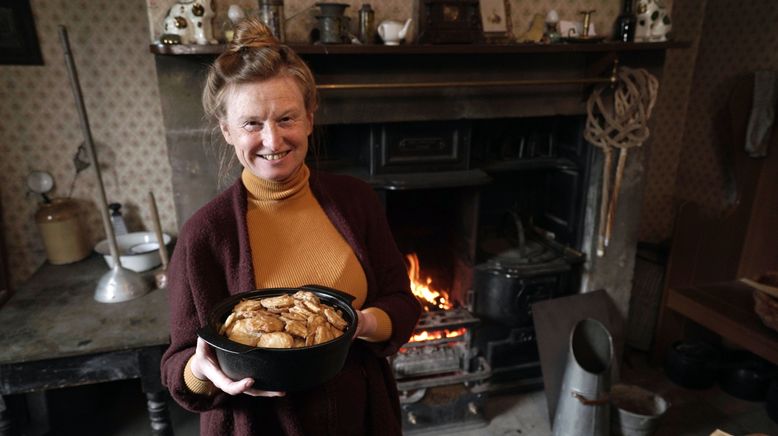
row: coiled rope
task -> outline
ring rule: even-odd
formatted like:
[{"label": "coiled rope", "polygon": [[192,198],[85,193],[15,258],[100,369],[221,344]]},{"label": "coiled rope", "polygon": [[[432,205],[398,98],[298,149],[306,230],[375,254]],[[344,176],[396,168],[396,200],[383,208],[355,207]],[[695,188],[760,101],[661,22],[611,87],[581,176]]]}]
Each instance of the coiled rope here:
[{"label": "coiled rope", "polygon": [[[597,252],[598,256],[603,256],[610,240],[622,180],[629,149],[640,146],[649,136],[648,122],[658,93],[658,79],[644,69],[633,69],[626,67],[618,68],[616,84],[600,85],[594,89],[587,102],[587,119],[583,137],[593,145],[601,149],[604,155],[602,189]],[[611,188],[611,178],[614,148],[620,151],[613,185]]]}]

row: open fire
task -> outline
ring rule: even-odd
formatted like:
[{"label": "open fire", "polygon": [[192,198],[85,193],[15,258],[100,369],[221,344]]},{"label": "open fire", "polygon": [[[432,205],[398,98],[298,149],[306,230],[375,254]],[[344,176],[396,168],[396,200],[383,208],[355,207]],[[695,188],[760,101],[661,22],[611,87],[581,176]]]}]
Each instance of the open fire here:
[{"label": "open fire", "polygon": [[465,328],[461,328],[456,330],[451,331],[447,329],[440,330],[434,331],[428,331],[426,330],[412,336],[409,342],[414,342],[436,340],[444,338],[452,338],[456,337],[461,336],[466,333],[467,330]]},{"label": "open fire", "polygon": [[451,302],[447,291],[432,289],[432,277],[428,277],[423,282],[420,278],[420,265],[418,257],[414,252],[406,255],[408,262],[408,274],[410,281],[411,289],[413,293],[422,304],[425,311],[436,310],[448,310],[454,308]]},{"label": "open fire", "polygon": [[[444,290],[438,290],[434,288],[431,277],[427,277],[423,280],[420,278],[421,274],[420,262],[415,252],[405,255],[408,262],[408,268],[407,268],[411,289],[413,293],[421,303],[425,312],[436,311],[444,311],[453,309],[454,305],[449,298],[448,292]],[[409,341],[411,343],[415,342],[430,341],[461,336],[467,332],[466,328],[455,329],[421,330],[414,334]]]},{"label": "open fire", "polygon": [[408,265],[407,270],[410,281],[411,290],[423,306],[425,312],[419,325],[409,341],[409,344],[455,338],[465,335],[468,331],[466,327],[454,328],[437,328],[425,321],[435,312],[438,316],[444,313],[455,309],[455,304],[450,300],[448,292],[444,290],[439,290],[434,287],[431,278],[427,277],[422,281],[420,262],[415,252],[406,255]]}]

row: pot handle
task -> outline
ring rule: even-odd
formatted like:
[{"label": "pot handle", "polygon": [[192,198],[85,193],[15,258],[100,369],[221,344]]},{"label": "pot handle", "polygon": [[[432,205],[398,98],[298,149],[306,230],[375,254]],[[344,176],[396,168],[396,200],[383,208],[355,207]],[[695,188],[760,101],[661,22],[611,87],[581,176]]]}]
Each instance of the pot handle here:
[{"label": "pot handle", "polygon": [[305,290],[322,292],[324,293],[343,298],[351,304],[355,298],[355,296],[336,289],[316,284],[307,284],[298,288]]}]

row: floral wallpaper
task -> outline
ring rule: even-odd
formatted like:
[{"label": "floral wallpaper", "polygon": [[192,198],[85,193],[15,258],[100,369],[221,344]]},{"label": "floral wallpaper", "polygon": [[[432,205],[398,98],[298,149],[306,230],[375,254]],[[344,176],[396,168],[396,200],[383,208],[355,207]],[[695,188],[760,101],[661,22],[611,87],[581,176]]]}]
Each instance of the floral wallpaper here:
[{"label": "floral wallpaper", "polygon": [[28,277],[45,259],[44,247],[33,218],[41,199],[29,193],[26,184],[27,175],[34,170],[48,171],[56,181],[51,197],[72,197],[80,203],[82,214],[81,221],[91,246],[105,237],[97,205],[98,191],[94,170],[91,166],[77,175],[73,159],[84,140],[58,34],[58,25],[66,25],[109,201],[122,203],[129,231],[153,229],[147,199],[149,190],[155,194],[164,232],[175,233],[177,229],[153,55],[148,51],[148,24],[144,0],[111,1],[32,0],[31,5],[44,62],[43,66],[0,66],[0,199],[11,283],[16,284]]},{"label": "floral wallpaper", "polygon": [[743,147],[745,138],[740,139],[734,144],[725,142],[725,138],[719,138],[715,126],[719,112],[726,109],[731,90],[736,78],[761,70],[778,71],[778,30],[774,25],[778,17],[778,4],[769,0],[752,1],[747,8],[724,0],[708,0],[703,29],[704,38],[700,44],[691,93],[676,187],[676,196],[680,199],[694,200],[709,211],[720,212],[730,206],[731,192],[729,168],[725,158],[725,147]]},{"label": "floral wallpaper", "polygon": [[641,239],[652,242],[661,242],[671,237],[675,208],[680,201],[694,201],[710,214],[722,213],[731,206],[732,188],[724,148],[743,145],[726,143],[726,138],[720,138],[716,126],[718,116],[725,108],[735,79],[759,70],[778,71],[778,31],[773,25],[778,19],[778,4],[770,0],[749,1],[748,7],[724,0],[695,0],[687,2],[678,2],[673,10],[674,28],[678,27],[678,38],[693,43],[689,49],[669,50],[665,68],[664,79],[656,112],[642,215]]},{"label": "floral wallpaper", "polygon": [[676,3],[672,11],[674,39],[690,42],[690,48],[672,49],[667,52],[659,93],[650,126],[651,137],[646,156],[646,183],[641,213],[640,240],[655,243],[663,242],[671,237],[674,219],[676,179],[684,141],[685,123],[698,49],[703,34],[702,30],[707,0],[690,0]]}]

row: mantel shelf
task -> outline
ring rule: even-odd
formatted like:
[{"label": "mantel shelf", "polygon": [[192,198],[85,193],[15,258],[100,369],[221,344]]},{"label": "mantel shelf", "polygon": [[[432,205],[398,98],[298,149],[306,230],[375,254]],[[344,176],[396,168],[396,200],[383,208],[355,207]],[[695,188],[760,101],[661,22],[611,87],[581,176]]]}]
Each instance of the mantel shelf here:
[{"label": "mantel shelf", "polygon": [[[690,43],[686,41],[665,41],[667,42],[641,43],[607,42],[593,43],[523,44],[464,44],[442,45],[417,45],[413,44],[396,46],[374,45],[354,45],[350,44],[330,45],[289,44],[300,55],[440,55],[527,54],[628,52],[651,50],[661,50],[690,47]],[[171,45],[151,44],[149,48],[151,53],[159,55],[218,55],[226,49],[226,44],[210,45]]]}]

